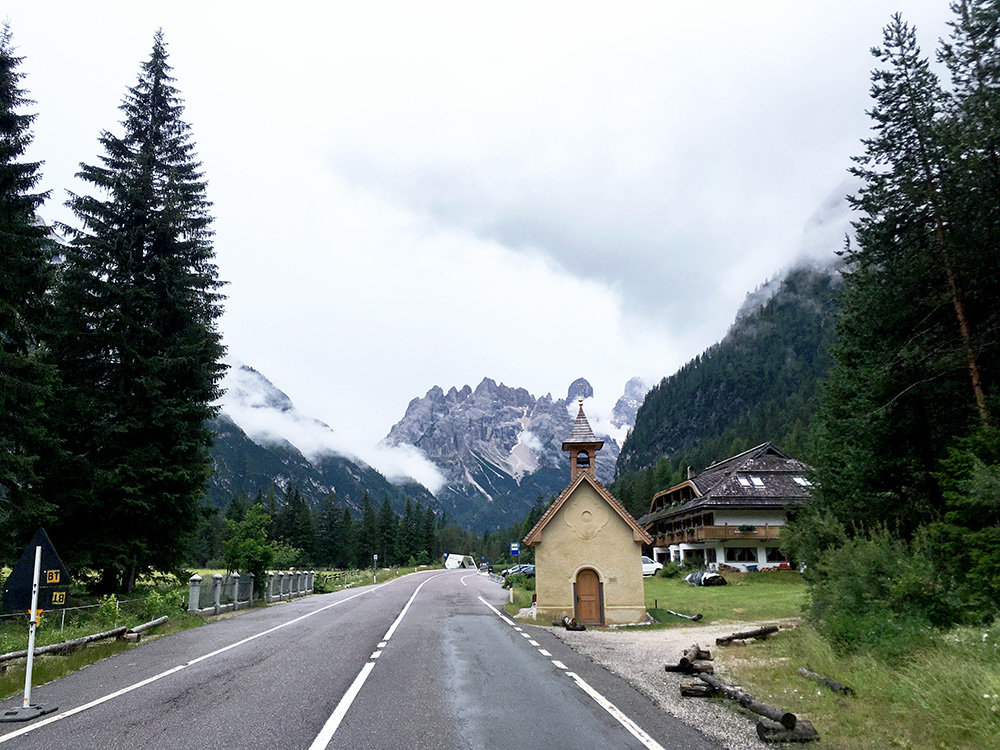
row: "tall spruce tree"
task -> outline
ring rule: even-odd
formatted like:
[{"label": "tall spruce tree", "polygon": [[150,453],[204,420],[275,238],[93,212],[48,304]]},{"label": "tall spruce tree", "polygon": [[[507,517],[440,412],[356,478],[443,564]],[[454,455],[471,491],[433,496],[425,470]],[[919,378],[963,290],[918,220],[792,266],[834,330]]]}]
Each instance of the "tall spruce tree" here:
[{"label": "tall spruce tree", "polygon": [[55,370],[39,359],[38,342],[47,311],[47,294],[52,276],[54,248],[36,214],[49,193],[33,191],[40,178],[40,163],[22,160],[32,139],[31,126],[36,116],[21,110],[32,103],[22,87],[21,57],[16,56],[10,29],[6,24],[0,31],[0,530],[0,562],[7,561],[34,531],[34,527],[49,520],[52,509],[40,491],[39,457],[54,448],[54,440],[46,418],[55,382]]},{"label": "tall spruce tree", "polygon": [[137,572],[150,566],[170,570],[182,563],[185,538],[193,526],[211,468],[209,450],[212,438],[205,421],[215,415],[224,350],[215,324],[222,311],[205,182],[174,81],[162,32],[157,30],[151,54],[121,105],[123,135],[102,132],[100,165],[82,164],[78,175],[95,194],[72,194],[68,202],[82,227],[66,228],[73,238],[56,295],[58,317],[49,346],[66,382],[61,429],[74,456],[61,487],[60,548],[70,564],[100,570],[104,589],[131,589]]}]

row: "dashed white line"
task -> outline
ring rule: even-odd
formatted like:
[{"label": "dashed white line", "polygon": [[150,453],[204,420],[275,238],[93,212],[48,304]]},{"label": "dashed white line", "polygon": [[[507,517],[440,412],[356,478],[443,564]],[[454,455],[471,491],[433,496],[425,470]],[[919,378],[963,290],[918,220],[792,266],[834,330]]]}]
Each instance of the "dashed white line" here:
[{"label": "dashed white line", "polygon": [[555,665],[558,669],[563,670],[567,670],[568,668],[565,664],[558,660],[552,660],[552,664]]},{"label": "dashed white line", "polygon": [[551,653],[550,653],[544,649],[539,648],[539,653],[544,656],[547,657],[551,657]]},{"label": "dashed white line", "polygon": [[[383,652],[377,649],[361,670],[349,689],[344,695],[323,727],[310,746],[308,750],[325,750],[331,741],[340,724],[356,698],[375,665],[375,660],[379,658]],[[424,585],[443,574],[438,574],[427,579],[418,586],[396,619],[390,627],[379,644],[380,649],[386,645],[403,619],[414,600]]]},{"label": "dashed white line", "polygon": [[536,641],[532,639],[529,638],[529,644],[535,647],[539,647],[540,644]]}]

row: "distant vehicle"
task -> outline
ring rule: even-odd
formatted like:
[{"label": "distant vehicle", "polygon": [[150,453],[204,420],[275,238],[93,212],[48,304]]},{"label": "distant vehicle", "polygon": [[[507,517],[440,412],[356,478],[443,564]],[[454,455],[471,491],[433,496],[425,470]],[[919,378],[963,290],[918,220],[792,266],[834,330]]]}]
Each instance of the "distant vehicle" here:
[{"label": "distant vehicle", "polygon": [[504,570],[500,573],[501,577],[505,578],[509,575],[514,574],[520,572],[522,568],[527,567],[527,564],[518,564]]},{"label": "distant vehicle", "polygon": [[646,577],[655,575],[660,570],[663,568],[662,563],[657,562],[646,556],[642,556],[642,575]]},{"label": "distant vehicle", "polygon": [[519,575],[523,575],[530,578],[535,576],[535,566],[531,564],[527,564],[522,566],[521,570],[517,571]]}]

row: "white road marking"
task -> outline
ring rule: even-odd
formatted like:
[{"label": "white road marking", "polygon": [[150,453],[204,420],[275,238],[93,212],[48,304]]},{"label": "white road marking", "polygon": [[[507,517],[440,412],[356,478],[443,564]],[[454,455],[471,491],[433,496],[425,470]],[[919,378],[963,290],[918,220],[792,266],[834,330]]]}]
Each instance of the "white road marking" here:
[{"label": "white road marking", "polygon": [[535,647],[539,647],[540,644],[534,640],[529,638],[529,644]]},{"label": "white road marking", "polygon": [[354,700],[357,696],[375,665],[375,662],[371,661],[365,664],[346,693],[338,704],[333,713],[310,746],[309,750],[321,750],[326,748]]},{"label": "white road marking", "polygon": [[[381,656],[382,651],[376,650],[357,676],[351,686],[342,698],[310,746],[308,750],[325,750],[331,741],[340,724],[356,698],[375,665],[375,660]],[[425,580],[417,587],[396,619],[383,637],[379,647],[386,645],[398,627],[409,608],[424,585],[434,579],[445,574],[437,574]]]},{"label": "white road marking", "polygon": [[[568,667],[559,660],[552,659],[551,663],[559,669],[564,671],[580,688],[614,718],[649,750],[664,750],[664,748],[619,709],[574,672],[568,671]],[[482,603],[495,613],[499,617],[513,626],[517,632],[522,630],[481,597],[478,597]],[[528,633],[521,632],[522,636],[529,639],[529,643],[538,646],[536,642],[531,640]],[[545,656],[552,656],[546,651],[539,648],[539,652]]]},{"label": "white road marking", "polygon": [[568,676],[574,680],[581,689],[585,692],[612,716],[649,750],[663,750],[665,749],[618,708],[576,674],[572,672],[567,672]]},{"label": "white road marking", "polygon": [[207,660],[240,646],[299,622],[329,609],[376,590],[394,581],[390,581],[379,585],[364,589],[353,595],[254,635],[174,667],[168,670],[77,707],[51,716],[39,722],[4,735],[0,736],[0,744],[24,735],[48,725],[85,711],[157,681],[197,663]]}]

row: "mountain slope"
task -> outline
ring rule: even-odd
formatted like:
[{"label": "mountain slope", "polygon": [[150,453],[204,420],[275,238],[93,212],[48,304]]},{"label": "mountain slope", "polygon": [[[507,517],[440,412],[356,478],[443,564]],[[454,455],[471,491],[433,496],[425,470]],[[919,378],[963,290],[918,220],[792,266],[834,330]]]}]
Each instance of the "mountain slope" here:
[{"label": "mountain slope", "polygon": [[[403,512],[407,496],[426,506],[437,507],[432,494],[420,484],[410,483],[400,486],[390,482],[376,470],[360,461],[354,461],[322,447],[323,434],[333,432],[327,425],[298,413],[289,397],[250,367],[240,364],[226,380],[227,392],[222,413],[209,423],[216,437],[211,450],[216,473],[209,487],[208,502],[213,506],[224,507],[235,493],[241,492],[252,498],[259,491],[265,492],[272,486],[281,491],[296,485],[309,505],[316,505],[332,491],[339,500],[356,510],[360,509],[364,492],[368,492],[376,504],[387,495],[395,511]],[[307,455],[280,434],[295,430],[302,436],[301,444],[311,443],[315,448]]]},{"label": "mountain slope", "polygon": [[820,383],[831,366],[830,348],[834,340],[835,297],[841,282],[837,270],[824,267],[798,267],[778,283],[771,282],[750,296],[725,337],[651,390],[637,412],[635,425],[621,448],[613,490],[632,512],[641,512],[653,493],[679,480],[688,465],[698,469],[768,440],[792,455],[803,456],[808,426],[815,411]]}]

